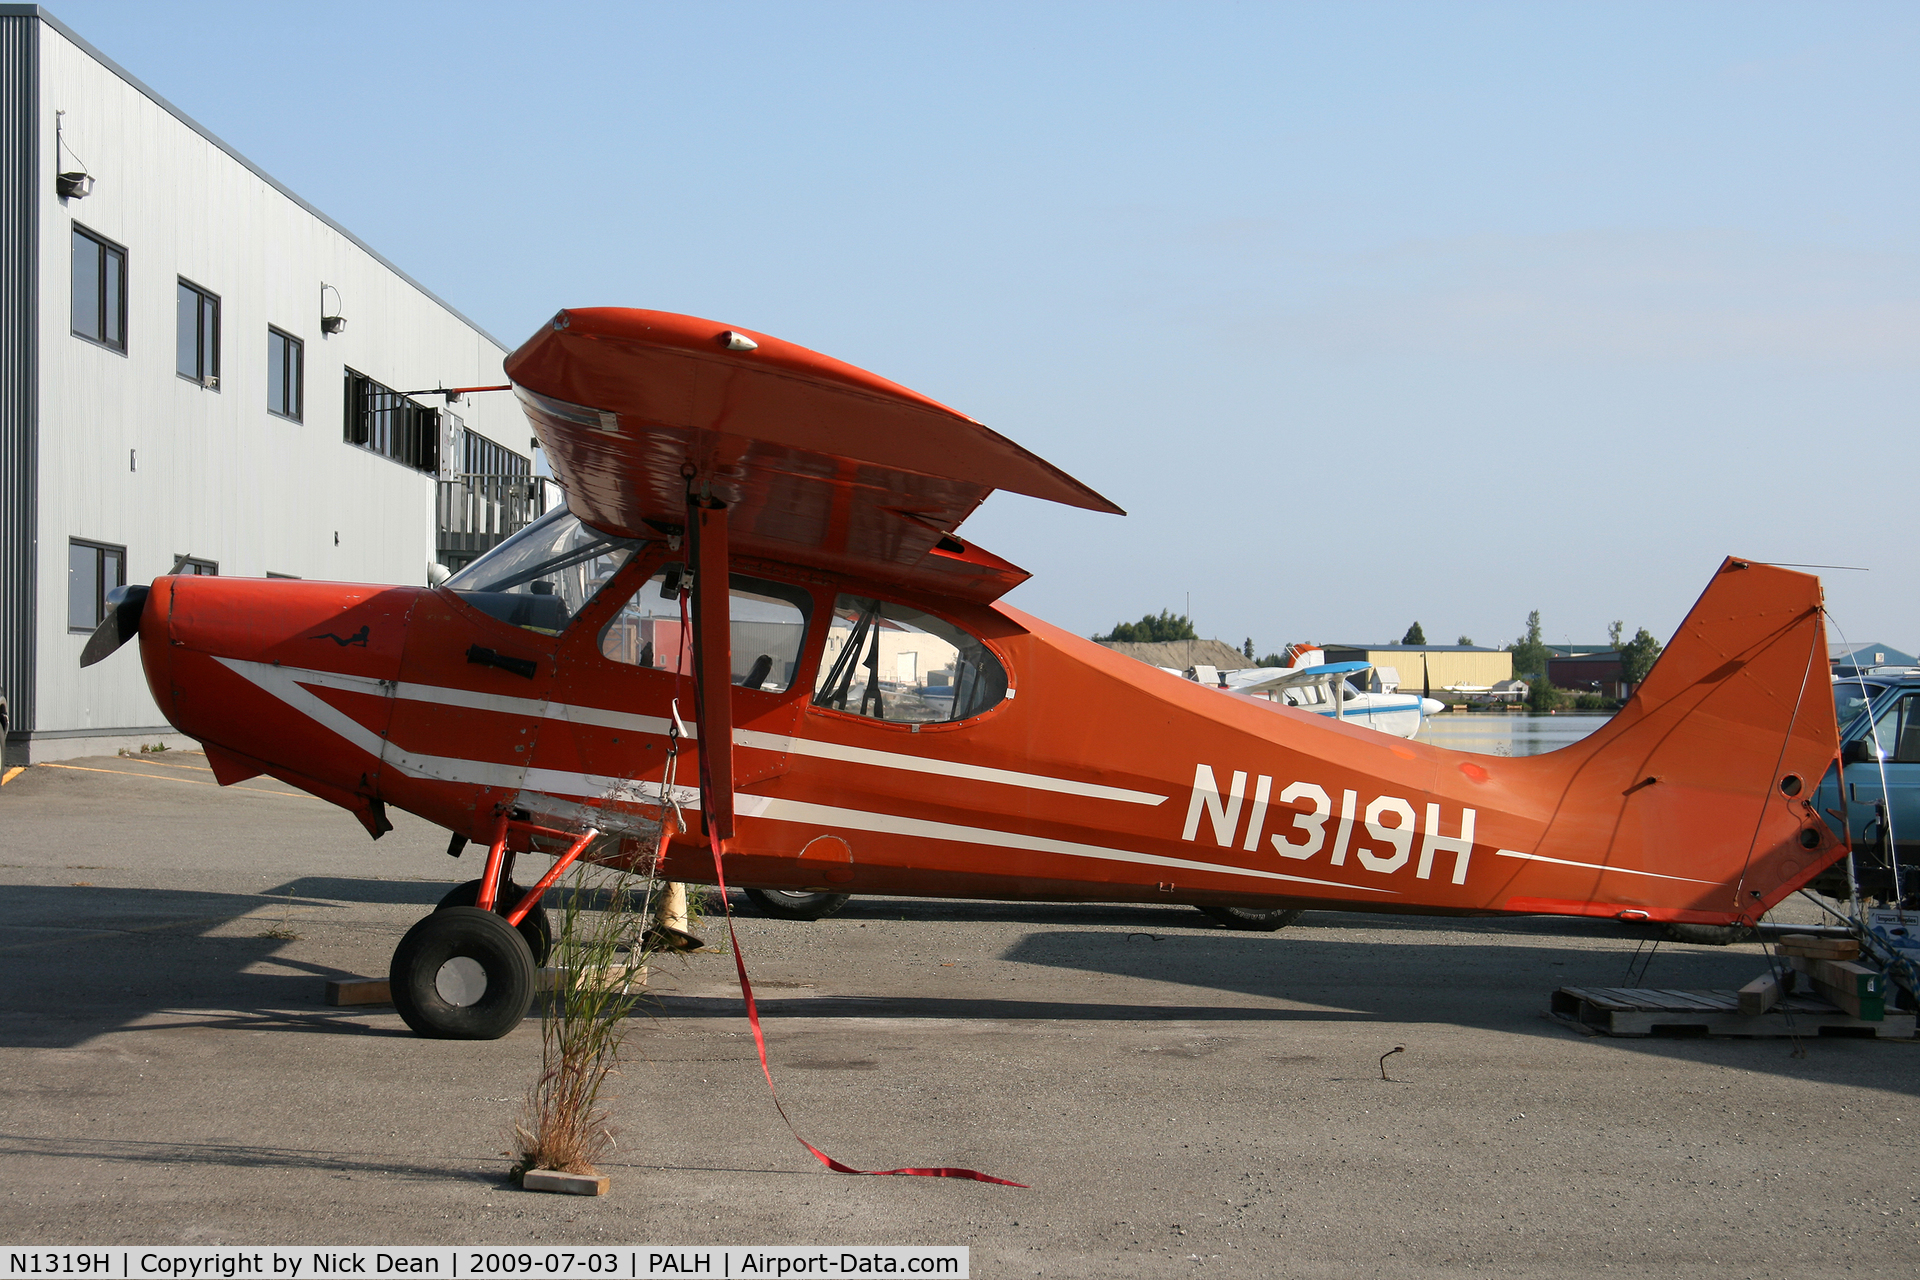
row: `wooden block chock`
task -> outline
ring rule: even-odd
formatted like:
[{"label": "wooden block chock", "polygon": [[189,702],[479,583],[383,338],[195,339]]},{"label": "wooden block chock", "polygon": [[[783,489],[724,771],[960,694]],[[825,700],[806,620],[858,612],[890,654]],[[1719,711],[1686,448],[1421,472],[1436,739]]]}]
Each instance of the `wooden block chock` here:
[{"label": "wooden block chock", "polygon": [[1791,956],[1787,960],[1796,971],[1806,976],[1819,995],[1862,1021],[1880,1021],[1884,1019],[1886,979],[1882,974],[1854,962]]},{"label": "wooden block chock", "polygon": [[1860,952],[1860,943],[1854,939],[1801,934],[1782,935],[1777,941],[1777,951],[1781,956],[1842,961],[1856,960]]},{"label": "wooden block chock", "polygon": [[522,1177],[522,1185],[525,1190],[577,1195],[598,1196],[607,1194],[611,1180],[605,1175],[589,1175],[537,1169],[527,1171]]},{"label": "wooden block chock", "polygon": [[1754,980],[1738,991],[1738,1006],[1741,1014],[1751,1016],[1757,1016],[1765,1013],[1779,1002],[1783,994],[1782,982],[1777,975],[1768,974]]},{"label": "wooden block chock", "polygon": [[348,1006],[392,1003],[389,979],[350,978],[326,981],[325,1004],[332,1006]]}]

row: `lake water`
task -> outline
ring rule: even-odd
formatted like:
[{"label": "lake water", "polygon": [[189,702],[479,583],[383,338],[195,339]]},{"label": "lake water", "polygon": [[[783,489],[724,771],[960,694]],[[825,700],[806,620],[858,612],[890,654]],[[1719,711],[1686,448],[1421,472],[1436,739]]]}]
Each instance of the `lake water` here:
[{"label": "lake water", "polygon": [[1541,755],[1587,737],[1612,718],[1609,712],[1563,712],[1554,714],[1457,712],[1449,711],[1426,719],[1416,740],[1454,750],[1509,757]]}]

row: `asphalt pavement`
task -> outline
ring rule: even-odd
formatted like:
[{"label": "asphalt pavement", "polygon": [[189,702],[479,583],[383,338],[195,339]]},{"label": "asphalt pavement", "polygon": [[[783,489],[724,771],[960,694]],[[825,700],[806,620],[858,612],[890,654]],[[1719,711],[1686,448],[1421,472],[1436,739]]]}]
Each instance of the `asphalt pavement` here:
[{"label": "asphalt pavement", "polygon": [[[787,1130],[767,1096],[726,953],[657,963],[612,1104],[618,1143],[601,1200],[529,1194],[505,1182],[507,1132],[540,1062],[537,1016],[499,1042],[418,1040],[388,1007],[326,1007],[327,978],[383,975],[394,943],[480,860],[445,856],[445,832],[403,815],[377,844],[347,814],[266,778],[221,790],[196,753],[36,765],[0,788],[0,868],[13,905],[0,926],[0,1234],[8,1243],[513,1244],[527,1243],[942,1244],[971,1246],[973,1276],[1912,1275],[1920,1242],[1920,1045],[1892,1041],[1615,1039],[1581,1034],[1545,1017],[1550,992],[1562,985],[1621,985],[1641,941],[1609,923],[1537,918],[1455,921],[1315,913],[1275,935],[1225,932],[1189,908],[856,899],[839,917],[806,925],[739,915],[739,938],[762,1000],[775,1078],[801,1136],[861,1169],[959,1164],[1030,1185],[1022,1190],[954,1179],[849,1177],[824,1171]],[[1756,948],[1665,945],[1651,959],[1646,986],[1738,987],[1764,969]]]}]

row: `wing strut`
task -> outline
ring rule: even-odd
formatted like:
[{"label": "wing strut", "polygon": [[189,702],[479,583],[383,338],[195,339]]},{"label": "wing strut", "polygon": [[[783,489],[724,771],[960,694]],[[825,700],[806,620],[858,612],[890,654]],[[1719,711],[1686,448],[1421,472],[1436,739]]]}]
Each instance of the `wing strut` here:
[{"label": "wing strut", "polygon": [[689,560],[694,571],[692,589],[693,659],[702,821],[711,837],[723,842],[732,838],[734,784],[731,711],[730,594],[728,558],[728,513],[724,504],[689,493],[688,506]]}]

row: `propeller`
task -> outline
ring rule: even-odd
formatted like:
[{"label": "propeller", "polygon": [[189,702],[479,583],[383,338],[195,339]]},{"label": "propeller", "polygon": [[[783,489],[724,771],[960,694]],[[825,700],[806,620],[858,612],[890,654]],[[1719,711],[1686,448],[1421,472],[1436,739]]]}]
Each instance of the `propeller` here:
[{"label": "propeller", "polygon": [[145,584],[115,587],[106,596],[107,614],[88,640],[81,654],[80,667],[86,667],[100,662],[137,635],[142,614],[150,589]]}]

